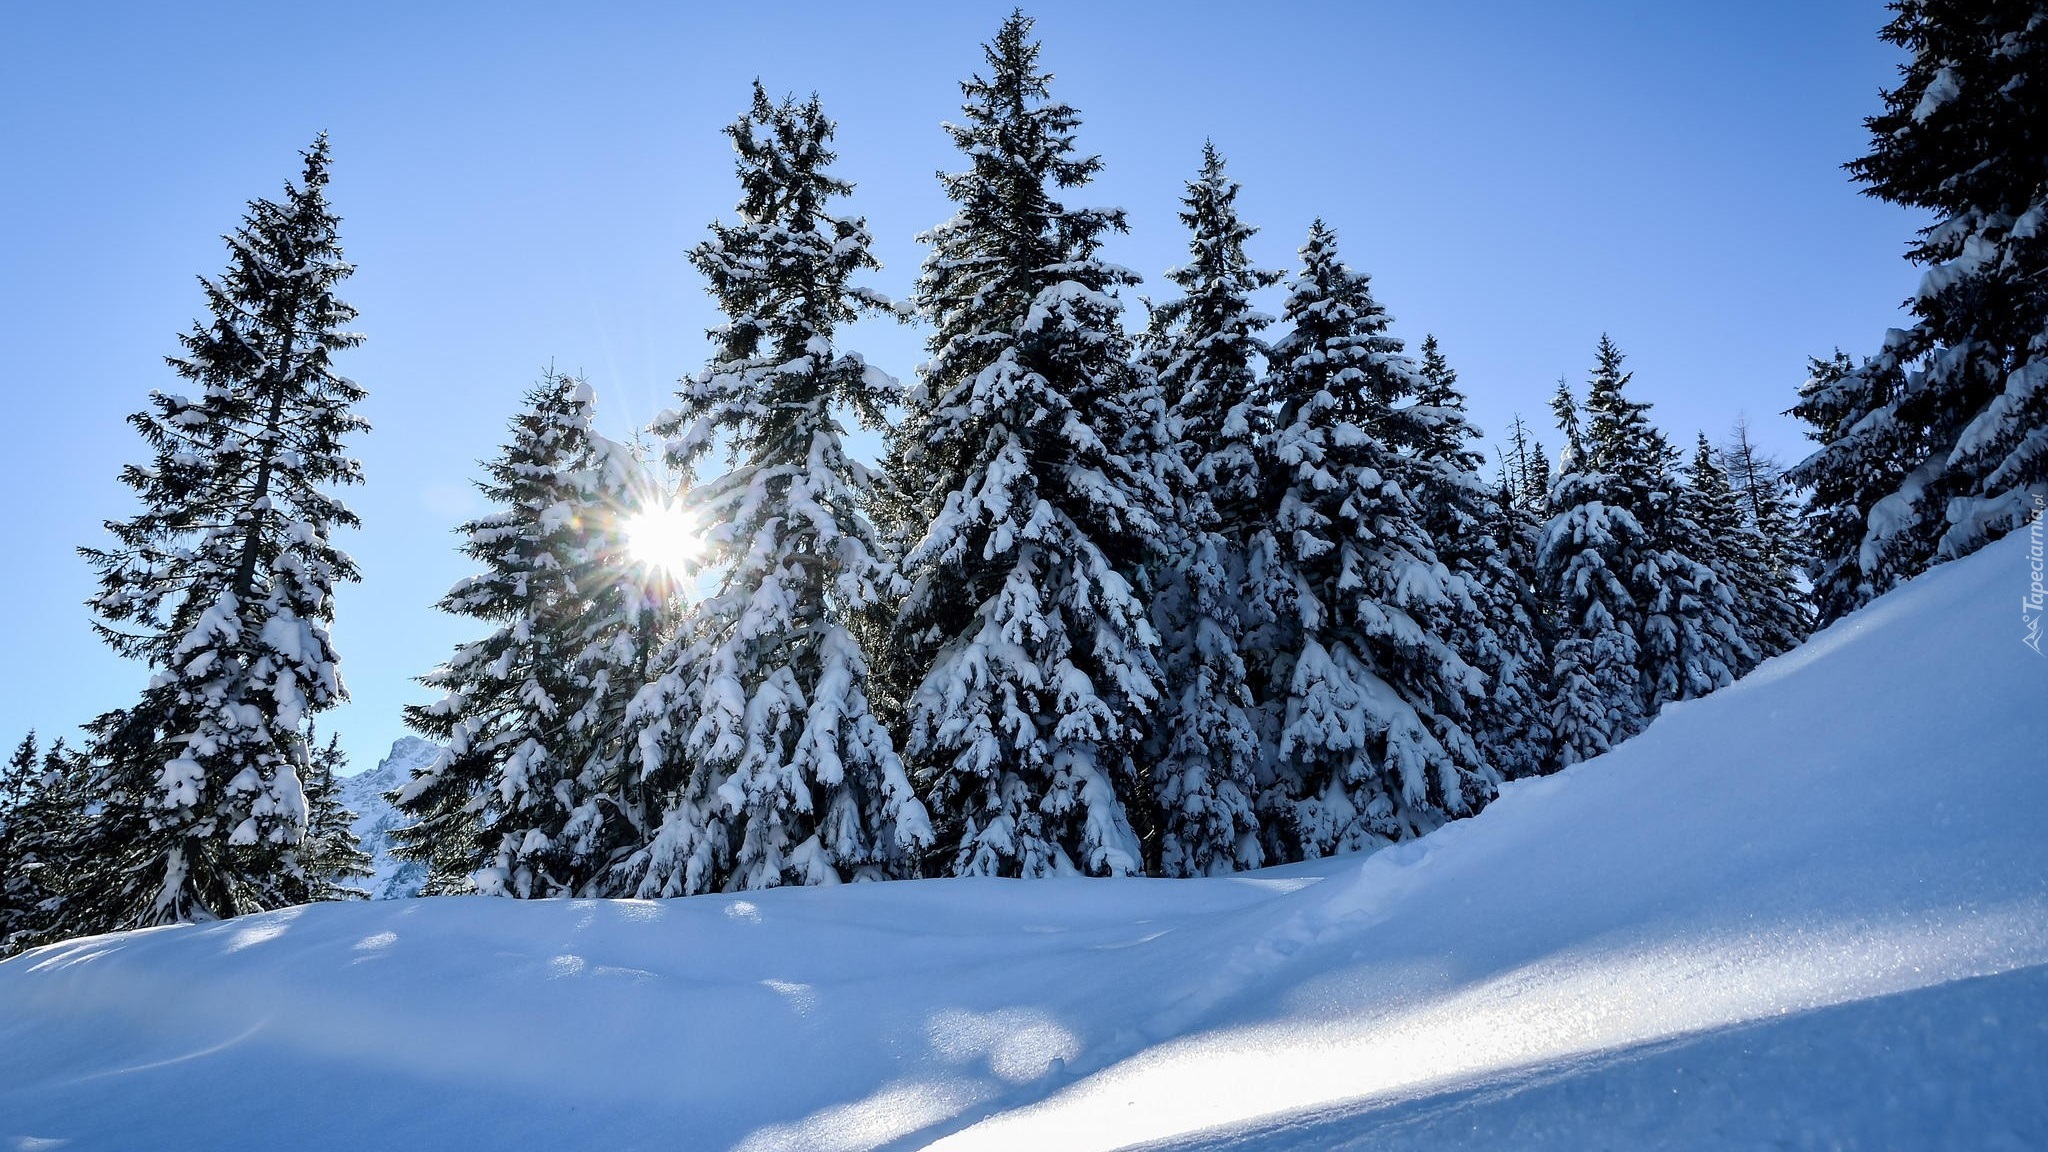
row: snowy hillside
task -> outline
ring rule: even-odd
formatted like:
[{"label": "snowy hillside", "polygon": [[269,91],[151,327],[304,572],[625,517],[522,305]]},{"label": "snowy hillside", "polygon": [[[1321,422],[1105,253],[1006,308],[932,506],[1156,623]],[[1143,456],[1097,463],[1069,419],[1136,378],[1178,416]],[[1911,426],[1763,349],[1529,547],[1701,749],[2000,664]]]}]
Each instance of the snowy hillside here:
[{"label": "snowy hillside", "polygon": [[1382,853],[1215,881],[932,881],[642,903],[440,899],[332,905],[55,945],[0,965],[0,1148],[525,1147],[557,1149],[1091,1149],[1694,1148],[2037,1148],[2048,1140],[2048,663],[2020,643],[2026,541],[2015,538],[1925,576],[1714,698],[1675,707],[1621,751],[1509,791],[1480,817]]},{"label": "snowy hillside", "polygon": [[385,798],[385,794],[406,782],[414,772],[431,764],[440,752],[439,746],[409,735],[396,741],[384,759],[373,769],[342,780],[340,790],[342,806],[357,815],[352,828],[372,858],[373,876],[356,883],[377,900],[416,896],[424,880],[424,865],[395,858],[391,852],[391,833],[406,821]]}]

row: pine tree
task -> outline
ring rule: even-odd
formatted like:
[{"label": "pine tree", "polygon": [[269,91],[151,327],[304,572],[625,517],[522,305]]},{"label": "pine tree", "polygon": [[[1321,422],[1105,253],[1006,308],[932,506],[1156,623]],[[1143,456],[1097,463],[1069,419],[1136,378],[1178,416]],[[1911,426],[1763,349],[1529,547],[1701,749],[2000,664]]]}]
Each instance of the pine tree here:
[{"label": "pine tree", "polygon": [[1874,580],[1864,567],[1869,514],[1886,492],[1896,491],[1908,472],[1908,453],[1900,442],[1901,427],[1895,420],[1875,418],[1899,385],[1898,371],[1879,371],[1873,362],[1859,366],[1838,348],[1830,359],[1809,358],[1809,376],[1791,413],[1809,425],[1808,436],[1824,446],[1787,472],[1788,479],[1809,489],[1802,517],[1813,599],[1819,623],[1827,623],[1861,606],[1890,585]]},{"label": "pine tree", "polygon": [[352,828],[356,815],[341,805],[338,782],[346,774],[347,759],[337,736],[331,736],[325,745],[319,745],[309,726],[308,743],[313,749],[305,782],[310,820],[300,855],[308,881],[312,900],[363,899],[368,894],[348,882],[372,876],[371,857],[364,851]]},{"label": "pine tree", "polygon": [[751,109],[730,126],[742,192],[735,224],[719,223],[690,256],[728,320],[711,334],[719,347],[710,367],[684,386],[684,410],[662,433],[681,436],[678,453],[692,459],[715,437],[731,444],[733,468],[696,489],[720,585],[693,615],[697,636],[674,654],[684,713],[673,720],[670,754],[689,766],[637,877],[640,891],[651,896],[914,875],[931,828],[888,733],[869,705],[867,663],[857,632],[881,581],[876,534],[863,513],[867,471],[845,453],[836,409],[845,408],[874,429],[897,391],[894,381],[835,344],[838,327],[888,304],[849,281],[876,267],[864,221],[828,211],[853,186],[829,173],[833,126],[818,102],[773,104],[757,81]]},{"label": "pine tree", "polygon": [[1497,779],[1464,726],[1482,680],[1445,639],[1450,615],[1470,608],[1470,594],[1439,560],[1417,503],[1415,456],[1431,432],[1432,419],[1404,405],[1427,388],[1370,291],[1369,279],[1340,262],[1333,233],[1317,220],[1301,253],[1305,268],[1291,286],[1284,315],[1293,328],[1276,346],[1260,398],[1275,410],[1275,427],[1262,446],[1272,483],[1268,528],[1254,544],[1255,585],[1274,624],[1262,648],[1273,656],[1259,669],[1277,713],[1279,773],[1262,806],[1278,819],[1271,833],[1279,856],[1298,859],[1367,848],[1421,834],[1490,800]]},{"label": "pine tree", "polygon": [[1554,744],[1550,762],[1558,768],[1603,754],[1638,731],[1648,720],[1638,667],[1641,654],[1638,626],[1640,608],[1628,585],[1649,537],[1628,506],[1616,478],[1596,468],[1588,452],[1575,398],[1561,379],[1552,405],[1566,444],[1546,502],[1552,511],[1536,556],[1542,593],[1552,612],[1555,630],[1550,677],[1550,727]]},{"label": "pine tree", "polygon": [[130,418],[155,458],[121,473],[144,505],[138,515],[106,524],[114,545],[80,550],[99,572],[96,629],[119,654],[147,662],[154,676],[135,707],[118,714],[120,731],[97,727],[90,754],[102,761],[106,785],[132,809],[102,803],[85,835],[92,872],[70,910],[80,931],[230,916],[302,901],[311,891],[298,854],[307,826],[305,730],[311,716],[345,698],[328,632],[335,583],[358,578],[355,566],[330,540],[332,531],[358,522],[329,489],[362,479],[341,440],[367,427],[351,408],[365,393],[331,368],[331,357],[361,341],[343,328],[355,312],[333,294],[348,273],[325,196],[330,152],[324,135],[304,154],[303,178],[278,201],[256,199],[228,241],[230,263],[221,278],[201,281],[210,316],[180,338],[185,350],[168,363],[198,394],[154,393],[150,409]]},{"label": "pine tree", "polygon": [[32,732],[0,773],[0,958],[89,929],[72,926],[66,914],[70,895],[82,882],[83,861],[78,853],[82,819],[102,794],[87,788],[85,759],[72,751],[61,737],[36,758]]},{"label": "pine tree", "polygon": [[1451,646],[1483,677],[1484,689],[1475,702],[1467,726],[1485,760],[1504,779],[1542,773],[1550,743],[1543,697],[1548,671],[1526,567],[1513,553],[1519,542],[1510,535],[1521,531],[1508,505],[1497,503],[1478,473],[1486,458],[1471,446],[1482,434],[1470,424],[1455,373],[1432,335],[1424,338],[1417,370],[1421,387],[1403,415],[1415,425],[1418,439],[1405,459],[1425,529],[1453,578],[1454,606],[1444,625]]},{"label": "pine tree", "polygon": [[1249,296],[1281,280],[1281,274],[1255,268],[1243,248],[1257,230],[1241,222],[1234,204],[1239,190],[1213,145],[1205,144],[1202,172],[1188,184],[1180,218],[1191,231],[1190,262],[1167,275],[1186,295],[1152,310],[1151,359],[1167,405],[1167,452],[1160,459],[1172,498],[1171,542],[1154,603],[1166,689],[1155,743],[1159,752],[1153,772],[1160,833],[1155,868],[1169,876],[1200,875],[1256,867],[1262,862],[1255,805],[1263,746],[1239,638],[1246,632],[1246,544],[1258,521],[1262,486],[1256,447],[1266,416],[1256,405],[1257,363],[1267,352],[1259,334],[1272,320],[1252,308]]},{"label": "pine tree", "polygon": [[1936,215],[1907,255],[1926,270],[1911,306],[1914,323],[1889,333],[1877,355],[1850,369],[1818,372],[1794,412],[1810,423],[1821,448],[1792,471],[1793,480],[1815,491],[1820,575],[1815,582],[1826,622],[1937,562],[1964,555],[2025,522],[2048,497],[2048,148],[2037,128],[2048,114],[2048,24],[2035,4],[1972,0],[1898,0],[1882,38],[1914,54],[1879,115],[1867,119],[1872,150],[1847,166],[1871,196]]},{"label": "pine tree", "polygon": [[1646,547],[1636,553],[1626,582],[1641,613],[1636,624],[1646,719],[1668,702],[1700,697],[1726,685],[1754,660],[1735,617],[1733,595],[1700,557],[1712,548],[1700,526],[1689,520],[1675,472],[1677,454],[1648,418],[1649,403],[1631,399],[1625,391],[1633,374],[1622,369],[1622,352],[1603,334],[1585,402],[1587,465],[1609,476],[1609,491],[1644,529]]},{"label": "pine tree", "polygon": [[1797,569],[1807,562],[1794,509],[1792,495],[1782,462],[1756,444],[1747,420],[1739,417],[1731,428],[1728,440],[1717,454],[1740,505],[1744,522],[1761,539],[1767,559],[1776,568]]},{"label": "pine tree", "polygon": [[1145,811],[1133,754],[1160,690],[1156,642],[1139,580],[1165,498],[1154,475],[1122,454],[1137,423],[1131,353],[1115,289],[1136,279],[1097,255],[1104,235],[1125,228],[1121,211],[1069,208],[1054,193],[1087,184],[1102,162],[1075,152],[1078,113],[1052,98],[1028,17],[1013,14],[985,50],[989,73],[964,82],[964,120],[947,128],[969,165],[941,179],[958,212],[923,238],[932,248],[916,285],[915,303],[935,332],[891,451],[899,492],[914,494],[903,567],[909,589],[895,621],[894,641],[909,668],[905,751],[925,788],[950,873],[1020,875],[1134,873],[1143,860],[1131,813]]},{"label": "pine tree", "polygon": [[1733,584],[1738,615],[1745,634],[1760,660],[1792,650],[1811,633],[1812,623],[1807,596],[1797,576],[1803,554],[1781,465],[1755,444],[1745,420],[1736,421],[1729,444],[1713,454],[1713,464],[1724,473],[1735,504],[1733,531],[1740,534],[1736,549],[1740,558]]},{"label": "pine tree", "polygon": [[[1566,459],[1550,493],[1553,512],[1539,560],[1545,592],[1557,617],[1552,673],[1553,709],[1561,766],[1599,754],[1639,731],[1665,703],[1702,696],[1729,683],[1757,659],[1738,618],[1734,592],[1704,558],[1714,553],[1709,531],[1696,521],[1673,469],[1677,454],[1648,418],[1649,406],[1624,392],[1632,378],[1619,348],[1603,334],[1580,423],[1569,388],[1561,381],[1554,406],[1568,441]],[[1625,688],[1624,659],[1634,663],[1633,685]]]},{"label": "pine tree", "polygon": [[41,874],[44,864],[37,851],[42,829],[36,826],[42,790],[40,753],[34,731],[29,732],[0,771],[0,957],[11,955],[23,947],[37,929],[39,907],[48,894]]},{"label": "pine tree", "polygon": [[610,845],[599,845],[572,823],[606,781],[594,778],[592,744],[606,736],[574,721],[590,699],[593,640],[609,614],[593,610],[594,589],[613,588],[624,551],[617,524],[631,487],[621,448],[594,432],[594,393],[584,380],[549,372],[527,396],[527,407],[512,423],[512,437],[477,487],[498,510],[463,525],[464,553],[485,569],[457,583],[439,603],[441,611],[497,625],[486,638],[460,646],[446,663],[421,679],[445,694],[437,703],[407,708],[406,723],[447,750],[395,794],[395,804],[415,821],[396,837],[399,854],[429,865],[429,893],[466,890],[521,897],[592,894],[614,862]]}]

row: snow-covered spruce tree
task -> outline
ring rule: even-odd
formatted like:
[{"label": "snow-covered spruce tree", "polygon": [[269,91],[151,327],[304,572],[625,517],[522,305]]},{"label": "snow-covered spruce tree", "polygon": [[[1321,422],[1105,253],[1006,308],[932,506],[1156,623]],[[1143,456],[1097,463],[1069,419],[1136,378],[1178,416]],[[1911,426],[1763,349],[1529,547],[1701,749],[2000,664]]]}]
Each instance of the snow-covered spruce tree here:
[{"label": "snow-covered spruce tree", "polygon": [[1623,353],[1603,334],[1585,403],[1585,444],[1589,466],[1611,477],[1614,495],[1645,530],[1648,547],[1637,554],[1627,581],[1639,611],[1637,631],[1646,720],[1669,701],[1697,698],[1726,685],[1755,661],[1736,618],[1733,594],[1702,559],[1714,546],[1688,517],[1676,471],[1677,454],[1648,418],[1649,403],[1630,399],[1625,390],[1633,374],[1622,370]]},{"label": "snow-covered spruce tree", "polygon": [[1903,375],[1895,368],[1880,372],[1873,361],[1859,366],[1839,349],[1829,358],[1810,357],[1808,378],[1800,390],[1800,399],[1789,412],[1809,425],[1807,436],[1825,446],[1787,472],[1788,479],[1808,490],[1800,522],[1817,622],[1825,624],[1861,606],[1891,584],[1873,579],[1863,567],[1870,512],[1885,493],[1897,491],[1910,470],[1910,435],[1898,422],[1878,415],[1899,388]]},{"label": "snow-covered spruce tree", "polygon": [[[1547,598],[1557,616],[1557,641],[1553,649],[1553,723],[1558,733],[1560,766],[1596,755],[1636,732],[1667,702],[1695,698],[1726,685],[1757,660],[1738,620],[1733,591],[1704,559],[1714,547],[1687,507],[1674,470],[1675,452],[1648,419],[1649,404],[1630,399],[1624,391],[1631,378],[1619,348],[1603,335],[1584,406],[1583,430],[1569,390],[1562,382],[1554,405],[1569,442],[1567,460],[1552,488],[1552,515],[1539,560]],[[1634,689],[1623,692],[1619,662],[1627,654],[1635,666]]]},{"label": "snow-covered spruce tree", "polygon": [[1173,502],[1169,547],[1155,582],[1154,619],[1163,640],[1160,659],[1166,690],[1152,744],[1159,752],[1151,773],[1159,827],[1154,869],[1167,876],[1202,875],[1256,867],[1262,862],[1254,802],[1260,787],[1262,744],[1240,642],[1247,629],[1245,545],[1260,521],[1263,489],[1256,448],[1266,414],[1256,405],[1257,367],[1267,350],[1259,334],[1272,320],[1251,307],[1249,296],[1281,280],[1281,273],[1254,268],[1243,247],[1256,230],[1239,219],[1234,203],[1240,187],[1226,176],[1222,157],[1206,143],[1201,174],[1188,184],[1180,216],[1191,232],[1189,263],[1166,274],[1186,295],[1153,309],[1147,358],[1166,402],[1168,451],[1160,460]]},{"label": "snow-covered spruce tree", "polygon": [[668,646],[677,639],[685,605],[680,586],[689,574],[664,567],[670,560],[634,557],[628,527],[633,516],[658,508],[657,517],[674,515],[682,493],[649,478],[650,465],[639,446],[598,439],[591,477],[591,511],[584,517],[590,530],[578,582],[586,599],[574,674],[576,696],[564,730],[576,772],[572,801],[559,833],[548,833],[587,874],[579,873],[578,891],[591,896],[630,897],[638,888],[631,862],[653,839],[660,819],[658,782],[645,773],[639,744],[645,728],[632,711],[648,685],[660,676]]},{"label": "snow-covered spruce tree", "polygon": [[1552,512],[1536,555],[1542,595],[1551,612],[1554,631],[1550,677],[1551,764],[1559,768],[1602,754],[1639,731],[1649,719],[1637,667],[1641,649],[1638,637],[1639,605],[1627,585],[1649,543],[1645,530],[1629,508],[1621,484],[1589,459],[1575,398],[1561,379],[1552,405],[1566,443],[1546,501]]},{"label": "snow-covered spruce tree", "polygon": [[1456,602],[1445,620],[1445,635],[1464,660],[1481,673],[1485,687],[1474,703],[1467,727],[1487,761],[1504,780],[1542,773],[1550,744],[1543,699],[1548,672],[1527,567],[1511,553],[1518,542],[1506,535],[1520,530],[1508,506],[1499,505],[1479,474],[1486,457],[1471,446],[1482,434],[1470,424],[1455,373],[1432,335],[1425,337],[1417,370],[1421,388],[1402,413],[1418,437],[1403,460],[1426,532],[1469,603]]},{"label": "snow-covered spruce tree", "polygon": [[354,835],[353,826],[356,814],[342,806],[338,785],[347,768],[347,759],[336,734],[322,746],[309,726],[307,737],[311,752],[305,786],[309,812],[308,829],[302,843],[300,858],[315,900],[362,899],[368,895],[350,882],[372,876],[371,858]]},{"label": "snow-covered spruce tree", "polygon": [[1334,235],[1317,220],[1302,251],[1305,268],[1290,288],[1284,316],[1293,328],[1276,346],[1259,396],[1275,412],[1275,425],[1260,447],[1271,482],[1267,528],[1253,544],[1254,587],[1272,624],[1257,644],[1265,665],[1258,669],[1279,730],[1275,779],[1260,803],[1271,850],[1281,860],[1313,857],[1408,839],[1476,810],[1491,797],[1498,780],[1465,727],[1482,679],[1446,641],[1451,614],[1472,609],[1463,581],[1440,563],[1410,484],[1431,421],[1404,405],[1427,387],[1370,292],[1369,279],[1340,263]]},{"label": "snow-covered spruce tree", "polygon": [[637,887],[649,897],[914,875],[931,835],[929,822],[890,737],[867,699],[868,665],[854,628],[876,598],[880,573],[875,532],[863,512],[867,471],[844,451],[838,411],[843,408],[874,429],[898,391],[894,381],[834,343],[839,327],[886,304],[849,281],[876,267],[864,221],[829,211],[853,187],[831,174],[833,125],[816,100],[773,104],[757,81],[751,109],[729,127],[742,191],[735,223],[719,223],[690,256],[728,320],[711,334],[718,347],[711,365],[682,388],[683,408],[656,430],[676,438],[678,456],[693,461],[714,439],[731,446],[733,468],[694,490],[718,587],[693,613],[691,643],[677,647],[671,672],[686,681],[663,755],[681,758],[680,784],[648,849]]},{"label": "snow-covered spruce tree", "polygon": [[1744,522],[1760,537],[1771,562],[1791,569],[1804,562],[1792,493],[1781,461],[1756,443],[1747,419],[1739,416],[1732,426],[1726,440],[1716,455],[1736,496]]},{"label": "snow-covered spruce tree", "polygon": [[1135,379],[1115,289],[1137,278],[1097,256],[1104,234],[1124,228],[1120,211],[1069,208],[1054,193],[1087,184],[1101,160],[1075,153],[1076,111],[1052,99],[1028,18],[1014,13],[985,50],[989,73],[964,82],[964,119],[948,128],[969,166],[941,179],[957,214],[924,237],[931,250],[916,286],[915,303],[935,331],[889,458],[906,473],[898,491],[931,494],[906,510],[921,523],[902,565],[910,587],[896,618],[894,640],[911,669],[904,750],[925,790],[949,873],[1024,876],[1135,873],[1143,861],[1131,813],[1147,810],[1133,754],[1160,690],[1155,634],[1137,581],[1166,499],[1148,462],[1134,462],[1119,451],[1133,435]]},{"label": "snow-covered spruce tree", "polygon": [[1687,480],[1698,511],[1694,514],[1711,541],[1716,569],[1733,594],[1736,617],[1756,661],[1781,654],[1800,644],[1811,630],[1807,599],[1787,558],[1798,553],[1779,466],[1753,443],[1746,423],[1738,421],[1729,448],[1712,449],[1702,434]]},{"label": "snow-covered spruce tree", "polygon": [[49,838],[45,825],[44,785],[40,752],[34,731],[29,732],[0,770],[0,958],[19,951],[40,927],[41,904],[53,894],[46,889],[46,850]]},{"label": "snow-covered spruce tree", "polygon": [[1911,305],[1913,324],[1889,332],[1878,354],[1844,372],[1826,364],[1793,411],[1811,424],[1820,448],[1791,472],[1795,482],[1814,491],[1819,544],[1817,589],[1824,623],[1940,561],[1964,555],[2026,521],[2048,489],[2048,143],[2038,128],[2048,117],[2048,19],[2037,4],[1952,0],[1898,0],[1883,38],[1913,54],[1880,114],[1868,119],[1872,150],[1847,166],[1872,197],[1935,214],[1907,257],[1927,269]]},{"label": "snow-covered spruce tree", "polygon": [[629,486],[618,463],[622,450],[593,431],[594,395],[587,382],[550,371],[527,396],[527,407],[512,422],[512,438],[477,485],[496,510],[462,526],[465,553],[484,570],[457,583],[438,604],[442,611],[496,625],[487,637],[461,646],[422,682],[445,693],[437,703],[407,707],[406,722],[423,736],[445,745],[444,754],[394,793],[395,804],[414,821],[395,836],[397,853],[429,865],[429,893],[469,890],[520,897],[590,894],[613,863],[611,850],[571,827],[573,817],[606,785],[591,747],[607,735],[572,722],[590,698],[593,633],[607,616],[593,609],[594,588],[609,589],[623,548],[614,538]]},{"label": "snow-covered spruce tree", "polygon": [[257,199],[231,236],[227,271],[201,283],[210,315],[181,337],[184,352],[168,364],[197,394],[158,393],[131,421],[154,454],[150,464],[128,466],[120,476],[144,505],[135,516],[106,524],[114,544],[80,550],[99,572],[100,592],[90,600],[100,635],[121,655],[146,661],[154,675],[137,704],[119,714],[120,732],[99,728],[89,753],[101,762],[106,785],[122,801],[99,804],[84,834],[88,874],[71,901],[72,928],[94,930],[229,916],[303,901],[313,895],[298,855],[307,823],[305,730],[311,716],[345,697],[328,633],[335,583],[357,578],[356,566],[329,539],[332,531],[358,522],[330,490],[362,479],[341,441],[367,427],[351,408],[365,393],[331,368],[331,356],[361,341],[344,328],[355,312],[333,294],[348,273],[325,196],[330,152],[324,135],[305,152],[302,179],[277,201]]},{"label": "snow-covered spruce tree", "polygon": [[87,786],[87,761],[58,739],[37,758],[24,756],[34,745],[32,733],[8,764],[0,781],[0,958],[30,947],[79,934],[66,920],[67,896],[79,883],[83,862],[79,855],[81,821],[93,803],[102,803],[102,794]]}]

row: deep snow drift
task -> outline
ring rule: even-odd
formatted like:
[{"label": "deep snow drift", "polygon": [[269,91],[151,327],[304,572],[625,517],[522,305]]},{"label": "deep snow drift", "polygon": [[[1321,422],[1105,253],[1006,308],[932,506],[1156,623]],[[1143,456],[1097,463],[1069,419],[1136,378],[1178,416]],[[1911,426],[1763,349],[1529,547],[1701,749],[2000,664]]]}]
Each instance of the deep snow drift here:
[{"label": "deep snow drift", "polygon": [[1750,1147],[2036,1148],[2048,1144],[2048,664],[2023,645],[2018,602],[2028,580],[2024,535],[1935,571],[1713,698],[1673,708],[1624,749],[1550,779],[1514,786],[1482,816],[1382,853],[1213,881],[937,881],[647,902],[524,902],[447,898],[329,906],[74,942],[0,964],[0,1149],[526,1147],[556,1149],[1106,1149],[1150,1142],[1171,1149]]}]

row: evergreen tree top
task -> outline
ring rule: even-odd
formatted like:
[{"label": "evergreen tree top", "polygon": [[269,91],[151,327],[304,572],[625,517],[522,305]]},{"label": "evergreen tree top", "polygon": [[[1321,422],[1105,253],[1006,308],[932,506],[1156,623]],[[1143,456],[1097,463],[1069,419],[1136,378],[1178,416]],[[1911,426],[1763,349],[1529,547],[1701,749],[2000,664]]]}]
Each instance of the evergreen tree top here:
[{"label": "evergreen tree top", "polygon": [[[1336,234],[1320,219],[1315,220],[1300,253],[1304,268],[1290,285],[1283,315],[1292,330],[1273,346],[1280,387],[1292,390],[1328,391],[1341,405],[1367,421],[1363,425],[1384,433],[1385,411],[1400,400],[1419,394],[1423,385],[1415,366],[1402,353],[1402,342],[1388,332],[1392,319],[1372,295],[1369,275],[1351,270],[1339,257]],[[1283,404],[1307,397],[1280,397]]]},{"label": "evergreen tree top", "polygon": [[[1885,111],[1865,120],[1871,135],[1871,153],[1844,165],[1871,196],[1956,217],[1996,212],[2015,218],[2040,201],[2048,182],[2048,150],[2038,141],[2038,111],[2048,99],[2048,24],[2038,4],[2020,0],[1966,3],[1955,0],[1893,0],[1895,16],[1880,35],[1913,55],[1897,86],[1884,92]],[[1925,262],[1949,258],[1962,233],[1937,227],[1911,257]]]},{"label": "evergreen tree top", "polygon": [[1566,380],[1561,376],[1551,402],[1552,411],[1565,441],[1560,464],[1560,471],[1574,471],[1583,464],[1585,453],[1577,402]]},{"label": "evergreen tree top", "polygon": [[1640,500],[1661,487],[1674,453],[1665,439],[1647,418],[1651,404],[1634,400],[1623,392],[1632,379],[1632,372],[1623,371],[1624,354],[1605,333],[1600,340],[1584,406],[1588,419],[1583,434],[1587,470],[1612,475]]},{"label": "evergreen tree top", "polygon": [[[896,381],[854,355],[834,353],[834,331],[867,311],[894,312],[886,298],[849,282],[859,273],[879,268],[864,219],[830,212],[832,201],[850,194],[854,185],[832,174],[834,125],[815,94],[801,104],[791,97],[775,104],[757,79],[749,109],[727,127],[742,191],[735,223],[713,222],[710,237],[690,250],[690,261],[702,274],[726,321],[709,331],[717,349],[710,365],[681,389],[694,421],[684,428],[684,417],[665,413],[656,426],[666,433],[682,433],[669,445],[671,459],[679,463],[695,458],[719,429],[731,434],[733,451],[746,456],[776,445],[784,455],[808,452],[810,434],[836,403],[845,404],[866,426],[879,427],[899,392]],[[761,379],[772,376],[781,382],[765,388]]]},{"label": "evergreen tree top", "polygon": [[1484,435],[1467,420],[1466,398],[1457,385],[1457,374],[1443,354],[1435,335],[1426,335],[1420,349],[1421,356],[1418,372],[1421,384],[1410,412],[1421,438],[1416,447],[1417,453],[1422,459],[1455,464],[1460,471],[1476,472],[1485,463],[1485,455],[1471,446]]},{"label": "evergreen tree top", "polygon": [[1154,309],[1155,321],[1170,323],[1192,313],[1200,314],[1190,322],[1206,331],[1218,331],[1254,316],[1245,297],[1284,279],[1284,273],[1254,268],[1243,246],[1259,230],[1241,221],[1235,205],[1241,186],[1227,177],[1224,160],[1212,142],[1205,142],[1200,176],[1187,183],[1179,218],[1190,231],[1190,262],[1167,273],[1166,278],[1184,290],[1186,298]]},{"label": "evergreen tree top", "polygon": [[944,125],[970,163],[964,171],[939,174],[948,198],[959,206],[953,218],[919,238],[932,246],[916,290],[921,308],[937,328],[929,342],[935,356],[974,371],[1034,323],[1033,307],[1043,290],[1064,284],[1084,295],[1139,282],[1136,274],[1096,259],[1104,235],[1126,230],[1123,210],[1074,208],[1057,201],[1055,190],[1083,186],[1102,168],[1101,157],[1077,153],[1078,111],[1050,96],[1051,73],[1038,71],[1039,43],[1029,38],[1033,20],[1014,11],[984,51],[989,73],[962,82],[964,121]]}]

